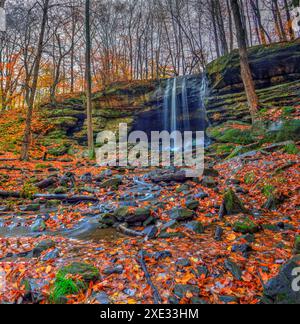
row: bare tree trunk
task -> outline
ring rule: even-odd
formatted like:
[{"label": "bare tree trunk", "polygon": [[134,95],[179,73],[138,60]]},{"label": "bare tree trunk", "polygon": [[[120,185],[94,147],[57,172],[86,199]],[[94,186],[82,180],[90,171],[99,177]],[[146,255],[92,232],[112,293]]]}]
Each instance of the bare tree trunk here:
[{"label": "bare tree trunk", "polygon": [[33,79],[28,104],[28,108],[26,120],[25,129],[22,147],[21,154],[21,160],[29,160],[29,151],[31,139],[31,131],[32,117],[35,99],[38,81],[39,76],[40,64],[42,56],[44,38],[47,20],[48,16],[49,4],[49,0],[44,0],[43,15],[40,32],[36,57],[33,73]]},{"label": "bare tree trunk", "polygon": [[289,5],[287,0],[284,0],[284,5],[286,13],[287,20],[288,24],[288,29],[289,35],[291,40],[294,40],[295,39],[295,35],[294,31],[292,27],[292,19],[291,17]]},{"label": "bare tree trunk", "polygon": [[246,35],[245,30],[243,26],[241,17],[240,8],[238,0],[231,0],[231,4],[234,18],[235,22],[240,55],[241,73],[247,97],[249,108],[253,123],[256,121],[258,110],[259,104],[258,97],[255,90],[255,86],[250,67],[249,62],[246,41]]},{"label": "bare tree trunk", "polygon": [[86,43],[86,70],[85,75],[86,99],[87,121],[88,148],[91,155],[93,155],[94,151],[94,138],[93,134],[92,111],[92,90],[91,67],[91,45],[90,22],[90,0],[86,0],[85,11],[85,21]]}]

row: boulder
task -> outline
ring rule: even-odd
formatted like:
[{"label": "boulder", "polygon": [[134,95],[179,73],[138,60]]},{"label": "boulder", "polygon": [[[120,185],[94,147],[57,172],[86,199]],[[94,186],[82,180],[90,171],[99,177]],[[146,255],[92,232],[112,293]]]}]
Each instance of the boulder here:
[{"label": "boulder", "polygon": [[103,273],[106,275],[118,274],[122,274],[124,270],[123,266],[121,265],[117,265],[113,267],[109,267],[105,269],[104,269]]},{"label": "boulder", "polygon": [[118,189],[119,186],[122,185],[123,181],[123,178],[121,176],[117,176],[107,180],[103,181],[99,186],[101,188],[107,189],[111,188],[114,189]]},{"label": "boulder", "polygon": [[235,222],[233,226],[233,230],[238,233],[247,234],[254,234],[260,231],[260,226],[259,226],[250,219],[251,218],[246,217],[246,218],[240,221]]},{"label": "boulder", "polygon": [[35,247],[32,252],[33,252],[33,257],[38,258],[43,252],[53,248],[55,247],[55,242],[51,240],[45,240],[43,241],[42,241],[37,245]]},{"label": "boulder", "polygon": [[198,208],[200,204],[198,200],[189,200],[187,201],[186,202],[186,207],[191,210],[194,210],[198,209]]},{"label": "boulder", "polygon": [[191,231],[197,234],[203,234],[205,230],[203,224],[201,222],[197,221],[192,221],[185,224],[185,226],[186,228]]},{"label": "boulder", "polygon": [[85,282],[95,282],[100,279],[100,277],[99,270],[95,267],[91,265],[84,263],[75,262],[67,266],[60,269],[60,272],[66,275],[68,274],[73,275],[77,275],[81,277]]},{"label": "boulder", "polygon": [[193,219],[195,215],[195,212],[189,209],[185,208],[174,208],[171,212],[171,219],[172,219],[179,222],[182,221],[188,221]]},{"label": "boulder", "polygon": [[263,302],[266,304],[300,304],[300,280],[297,280],[297,276],[299,279],[300,269],[300,254],[286,263],[281,269],[277,277],[272,279],[265,285],[264,290],[264,295]]},{"label": "boulder", "polygon": [[130,209],[131,208],[124,206],[126,207],[121,207],[116,210],[114,214],[114,215],[120,223],[121,222],[125,222],[129,224],[142,223],[143,223],[148,220],[151,216],[151,210],[148,208],[138,208],[134,210]]},{"label": "boulder", "polygon": [[186,295],[190,293],[197,297],[199,296],[200,292],[200,291],[199,287],[191,285],[184,285],[177,284],[174,288],[174,294],[181,299],[185,297],[186,297]]},{"label": "boulder", "polygon": [[238,265],[234,262],[228,259],[229,260],[226,260],[224,264],[226,269],[238,280],[241,280],[242,278],[242,272]]},{"label": "boulder", "polygon": [[223,204],[222,204],[224,209],[223,212],[223,216],[228,215],[233,215],[247,212],[247,210],[244,206],[242,202],[236,194],[232,189],[230,189],[226,191],[223,197]]},{"label": "boulder", "polygon": [[28,205],[20,206],[20,210],[24,212],[35,212],[40,210],[40,205],[38,204],[32,204]]},{"label": "boulder", "polygon": [[300,255],[300,235],[297,235],[295,239],[294,250],[294,254],[299,255]]},{"label": "boulder", "polygon": [[209,188],[216,188],[218,186],[218,182],[216,181],[215,177],[209,176],[204,176],[202,179],[201,184],[206,187]]},{"label": "boulder", "polygon": [[31,231],[36,233],[40,232],[44,232],[45,231],[47,227],[43,219],[37,219],[31,226]]}]

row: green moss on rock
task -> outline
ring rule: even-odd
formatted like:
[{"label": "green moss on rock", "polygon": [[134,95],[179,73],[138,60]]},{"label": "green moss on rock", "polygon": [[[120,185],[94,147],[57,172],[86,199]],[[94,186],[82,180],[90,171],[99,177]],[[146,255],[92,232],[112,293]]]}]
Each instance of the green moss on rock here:
[{"label": "green moss on rock", "polygon": [[259,232],[260,228],[257,224],[254,223],[251,219],[247,217],[247,218],[244,219],[235,223],[234,224],[233,228],[235,232],[245,234],[253,234]]}]

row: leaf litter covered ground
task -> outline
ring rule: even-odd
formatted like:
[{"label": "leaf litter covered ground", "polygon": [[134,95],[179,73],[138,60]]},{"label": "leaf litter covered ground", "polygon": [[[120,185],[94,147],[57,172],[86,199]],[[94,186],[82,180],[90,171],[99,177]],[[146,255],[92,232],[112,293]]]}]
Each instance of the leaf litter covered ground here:
[{"label": "leaf litter covered ground", "polygon": [[[300,157],[296,154],[287,154],[280,150],[271,153],[259,152],[252,156],[244,159],[236,159],[216,165],[215,169],[219,171],[219,176],[215,178],[216,184],[212,186],[200,181],[195,182],[189,181],[188,195],[195,195],[205,192],[207,197],[197,199],[199,203],[194,220],[200,221],[205,229],[204,233],[198,234],[186,228],[184,223],[174,229],[168,229],[169,238],[146,239],[142,237],[131,237],[120,235],[111,239],[107,237],[102,240],[75,240],[56,233],[59,228],[71,229],[89,213],[95,213],[94,203],[81,203],[73,205],[60,205],[56,211],[49,214],[46,233],[38,235],[7,235],[0,238],[0,267],[5,271],[6,283],[0,287],[0,303],[25,303],[32,302],[32,296],[28,300],[28,289],[24,283],[25,279],[35,280],[38,303],[50,303],[49,297],[57,274],[61,267],[77,261],[94,265],[99,271],[101,278],[95,282],[90,282],[88,288],[68,297],[68,303],[99,303],[98,294],[104,292],[111,303],[154,303],[153,291],[137,259],[140,251],[145,251],[145,262],[152,281],[164,303],[230,303],[253,304],[259,303],[263,293],[264,284],[279,273],[280,266],[292,257],[296,235],[300,234],[299,221]],[[83,174],[90,173],[95,177],[104,170],[84,161],[67,158],[64,162],[56,160],[50,162],[36,161],[23,163],[9,160],[10,156],[2,155],[0,190],[11,191],[24,191],[24,186],[35,176],[39,181],[47,178],[52,171],[60,175],[70,171],[75,174],[76,184],[71,193],[90,194],[91,190],[99,198],[99,204],[119,205],[118,198],[127,193],[136,176],[141,176],[150,171],[145,169],[121,170],[114,169],[113,175],[122,174],[123,183],[118,190],[109,188],[100,189],[98,184],[93,181],[86,190],[80,178]],[[162,225],[170,220],[169,212],[175,208],[185,207],[187,194],[185,190],[180,190],[182,183],[163,184],[158,200],[164,203],[163,207],[152,209],[152,216],[156,218],[160,232]],[[219,218],[219,211],[223,198],[223,191],[232,187],[250,211],[249,215],[241,214]],[[234,231],[233,224],[237,221],[246,217],[259,226],[260,230],[251,237]],[[38,243],[50,239],[55,242],[55,246],[43,252],[38,258],[28,257],[27,253],[33,250]],[[25,198],[4,200],[0,205],[9,205],[15,215],[20,211],[20,205],[33,203]],[[283,198],[276,209],[263,207],[271,195]],[[12,223],[11,212],[2,212],[0,218],[2,228],[8,228]],[[30,227],[34,223],[36,213],[26,212],[26,226]],[[45,256],[55,249],[60,252],[54,259],[46,261]],[[108,274],[107,269],[117,267],[122,270],[117,273]],[[139,207],[151,206],[151,202],[143,203],[139,202]],[[220,237],[216,239],[216,231],[218,227],[222,229]],[[247,246],[247,251],[240,250],[236,247]]]}]

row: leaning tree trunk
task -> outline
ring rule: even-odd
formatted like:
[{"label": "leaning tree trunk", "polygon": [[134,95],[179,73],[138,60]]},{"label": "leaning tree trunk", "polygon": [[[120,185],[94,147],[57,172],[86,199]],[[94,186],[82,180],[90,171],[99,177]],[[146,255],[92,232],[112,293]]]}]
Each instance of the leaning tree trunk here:
[{"label": "leaning tree trunk", "polygon": [[86,22],[85,20],[86,42],[86,71],[85,75],[86,87],[86,99],[87,113],[88,147],[90,154],[94,154],[94,138],[93,134],[92,113],[92,91],[91,68],[91,46],[90,23],[90,0],[86,0],[85,13],[86,18],[85,16]]},{"label": "leaning tree trunk", "polygon": [[47,20],[48,14],[49,4],[49,0],[45,0],[43,11],[43,15],[40,33],[39,38],[37,51],[33,74],[33,78],[30,95],[28,103],[28,108],[26,120],[25,129],[22,147],[21,154],[21,160],[29,160],[29,151],[31,139],[31,130],[33,110],[38,81],[39,76],[40,64],[42,56],[44,38]]},{"label": "leaning tree trunk", "polygon": [[258,111],[259,103],[258,97],[255,90],[255,86],[250,67],[248,56],[246,41],[246,34],[245,30],[243,26],[238,0],[231,0],[232,10],[236,27],[238,45],[239,45],[240,60],[241,70],[241,74],[245,89],[247,97],[249,108],[253,123],[255,123],[257,116]]}]

